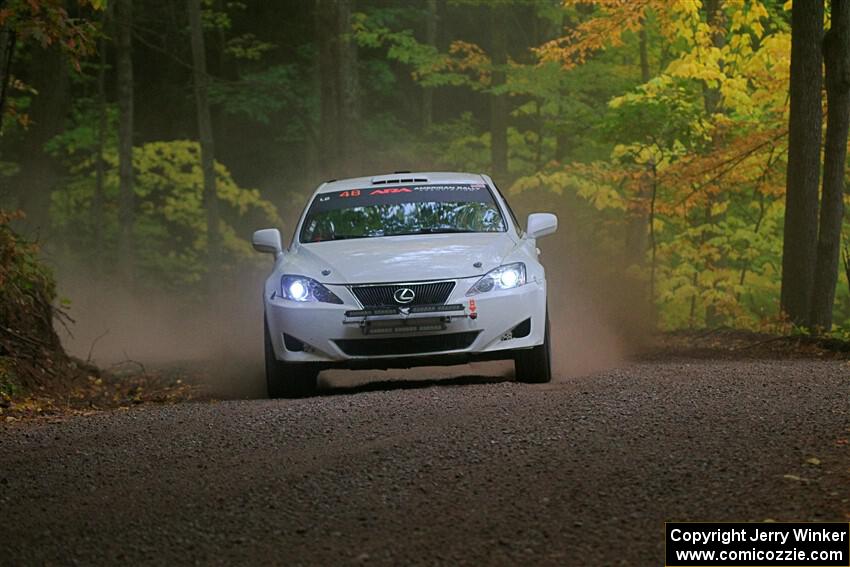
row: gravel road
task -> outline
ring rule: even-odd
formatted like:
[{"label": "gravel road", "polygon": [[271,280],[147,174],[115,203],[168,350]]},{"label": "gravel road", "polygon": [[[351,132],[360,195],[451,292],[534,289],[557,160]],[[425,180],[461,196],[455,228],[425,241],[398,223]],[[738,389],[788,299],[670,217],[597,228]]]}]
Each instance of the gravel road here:
[{"label": "gravel road", "polygon": [[55,422],[14,423],[0,426],[0,564],[283,564],[287,565],[432,564],[663,565],[663,521],[850,520],[849,367],[846,362],[815,360],[644,361],[546,385],[523,385],[495,377],[467,377],[441,382],[403,382],[325,391],[323,396],[301,400],[241,400],[144,407]]}]

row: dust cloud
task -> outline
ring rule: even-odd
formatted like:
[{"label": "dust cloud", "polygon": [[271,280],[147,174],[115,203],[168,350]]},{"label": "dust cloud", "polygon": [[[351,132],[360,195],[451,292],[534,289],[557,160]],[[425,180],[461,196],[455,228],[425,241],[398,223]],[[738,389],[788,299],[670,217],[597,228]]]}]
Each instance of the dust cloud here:
[{"label": "dust cloud", "polygon": [[264,276],[260,273],[250,273],[220,294],[220,299],[213,304],[204,302],[197,297],[166,291],[129,292],[117,286],[98,285],[81,273],[66,269],[60,271],[60,293],[71,300],[69,314],[75,322],[66,330],[60,329],[60,335],[69,353],[84,360],[90,360],[102,368],[124,370],[143,367],[147,371],[180,373],[213,395],[224,397],[252,397],[264,395],[261,287]]},{"label": "dust cloud", "polygon": [[546,270],[551,331],[553,372],[555,380],[563,380],[616,366],[645,347],[647,338],[652,334],[654,316],[646,283],[630,273],[629,266],[635,263],[635,259],[626,257],[624,245],[627,227],[623,226],[624,239],[619,243],[610,241],[611,225],[600,231],[602,220],[574,195],[557,195],[544,189],[531,194],[507,195],[522,220],[531,212],[553,212],[559,216],[559,229],[555,234],[539,240],[538,245],[542,252],[540,258]]},{"label": "dust cloud", "polygon": [[557,381],[617,366],[629,355],[639,350],[648,330],[642,311],[647,311],[641,292],[642,286],[626,277],[612,278],[608,271],[578,256],[563,254],[557,255],[543,251],[542,260],[547,269],[553,374]]},{"label": "dust cloud", "polygon": [[[75,321],[67,331],[59,330],[68,352],[107,369],[142,364],[146,370],[181,369],[215,397],[264,397],[261,285],[271,262],[263,269],[242,273],[213,305],[201,299],[162,290],[130,293],[116,286],[95,283],[85,270],[59,269],[60,294],[71,299],[70,315]],[[561,213],[561,231],[539,242],[548,280],[554,380],[564,380],[615,366],[640,347],[641,339],[649,330],[646,295],[641,285],[611,269],[618,264],[569,229],[570,215]],[[426,382],[466,378],[462,383],[511,379],[514,366],[509,362],[483,362],[465,366],[378,371],[325,371],[320,378],[323,388],[365,387],[371,382],[417,381]],[[550,205],[536,210],[553,210]]]}]

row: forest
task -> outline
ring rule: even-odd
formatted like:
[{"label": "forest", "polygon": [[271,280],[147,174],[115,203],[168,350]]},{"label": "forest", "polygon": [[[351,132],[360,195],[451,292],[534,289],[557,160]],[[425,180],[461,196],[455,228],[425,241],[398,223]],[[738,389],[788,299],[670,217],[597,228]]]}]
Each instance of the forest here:
[{"label": "forest", "polygon": [[290,233],[305,200],[322,180],[398,170],[488,171],[519,212],[556,210],[564,227],[561,252],[599,259],[601,276],[631,282],[655,327],[664,330],[728,327],[782,333],[850,335],[850,271],[843,206],[850,79],[850,11],[842,0],[790,3],[747,0],[299,0],[278,2],[235,0],[1,0],[0,9],[0,103],[3,109],[0,142],[1,317],[26,328],[21,307],[47,300],[61,310],[64,273],[141,294],[154,290],[201,303],[263,265],[249,247],[252,230],[275,225]]},{"label": "forest", "polygon": [[[845,217],[850,106],[850,0],[0,0],[0,565],[65,565],[682,565],[709,553],[750,564],[782,557],[848,566],[850,443],[850,223]],[[672,529],[717,534],[714,542],[673,544]],[[746,531],[770,540],[722,543],[721,530]],[[787,539],[795,532],[834,534],[834,542]],[[318,186],[333,179],[311,202],[296,237],[297,219]]]}]

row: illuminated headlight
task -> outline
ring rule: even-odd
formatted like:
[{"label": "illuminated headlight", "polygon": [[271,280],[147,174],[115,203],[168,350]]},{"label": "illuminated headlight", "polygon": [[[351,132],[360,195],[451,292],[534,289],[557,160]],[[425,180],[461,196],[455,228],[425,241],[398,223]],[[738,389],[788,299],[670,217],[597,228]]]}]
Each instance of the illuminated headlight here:
[{"label": "illuminated headlight", "polygon": [[321,302],[337,304],[342,304],[343,301],[322,284],[310,278],[294,275],[283,275],[281,278],[281,295],[285,298],[293,301],[302,302]]},{"label": "illuminated headlight", "polygon": [[499,290],[515,288],[526,284],[526,271],[524,263],[514,263],[501,266],[487,273],[470,288],[466,294],[468,296],[489,292],[493,290]]},{"label": "illuminated headlight", "polygon": [[290,298],[297,301],[302,301],[306,300],[309,294],[308,287],[300,280],[296,279],[288,283],[287,291]]}]

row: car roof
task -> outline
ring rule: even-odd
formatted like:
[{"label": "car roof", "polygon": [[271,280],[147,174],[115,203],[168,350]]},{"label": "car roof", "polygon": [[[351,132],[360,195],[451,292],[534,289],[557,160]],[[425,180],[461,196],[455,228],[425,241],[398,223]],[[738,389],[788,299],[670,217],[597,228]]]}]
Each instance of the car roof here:
[{"label": "car roof", "polygon": [[486,179],[480,174],[460,172],[403,172],[377,175],[373,176],[352,178],[328,181],[320,186],[315,192],[319,193],[376,187],[391,185],[416,183],[421,184],[453,184],[484,183]]}]

